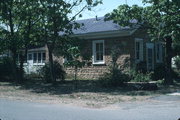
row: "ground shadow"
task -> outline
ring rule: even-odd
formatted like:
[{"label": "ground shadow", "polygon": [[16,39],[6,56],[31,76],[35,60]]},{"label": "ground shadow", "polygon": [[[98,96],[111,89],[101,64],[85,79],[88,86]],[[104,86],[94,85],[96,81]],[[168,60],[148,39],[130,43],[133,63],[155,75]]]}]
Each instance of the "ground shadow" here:
[{"label": "ground shadow", "polygon": [[[6,86],[4,85],[10,86],[8,85],[15,86],[20,86],[19,89],[26,90],[30,90],[31,92],[38,93],[47,93],[51,95],[56,95],[69,94],[81,92],[101,93],[104,93],[112,95],[128,95],[135,96],[139,95],[141,96],[155,94],[165,94],[171,92],[172,92],[177,89],[180,88],[180,84],[177,84],[173,86],[160,87],[159,90],[148,91],[146,90],[136,90],[132,88],[127,86],[121,87],[107,87],[109,88],[103,87],[101,86],[98,80],[76,80],[78,81],[71,80],[67,80],[54,83],[56,84],[48,83],[40,79],[36,79],[38,80],[26,80],[23,84],[19,84],[11,82],[8,84],[3,85]],[[170,89],[167,88],[172,88]]]}]

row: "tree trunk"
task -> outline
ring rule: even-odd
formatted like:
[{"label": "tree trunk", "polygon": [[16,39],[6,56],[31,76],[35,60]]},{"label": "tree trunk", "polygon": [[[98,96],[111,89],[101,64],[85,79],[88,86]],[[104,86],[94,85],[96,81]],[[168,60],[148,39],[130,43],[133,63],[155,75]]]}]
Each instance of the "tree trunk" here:
[{"label": "tree trunk", "polygon": [[74,71],[75,69],[74,75],[75,85],[75,89],[77,89],[77,68],[79,67],[75,66]]},{"label": "tree trunk", "polygon": [[16,51],[11,51],[12,53],[12,57],[13,61],[12,65],[12,69],[14,82],[18,82],[18,77],[17,66],[16,61],[17,55]]},{"label": "tree trunk", "polygon": [[24,80],[24,67],[23,69],[24,65],[23,66],[24,62],[27,62],[27,51],[28,51],[26,47],[24,55],[22,51],[20,53],[20,62],[19,75],[19,80],[21,84]]},{"label": "tree trunk", "polygon": [[172,84],[173,84],[172,71],[172,65],[171,67],[172,63],[172,60],[171,62],[172,58],[172,40],[171,36],[167,36],[166,38],[165,36],[166,48],[166,54],[165,58],[166,56],[165,63],[165,68],[166,72],[165,77],[165,84],[169,85]]},{"label": "tree trunk", "polygon": [[49,60],[50,72],[51,79],[50,82],[56,82],[56,80],[54,70],[53,58],[52,51],[51,47],[48,47],[49,56]]},{"label": "tree trunk", "polygon": [[19,74],[19,82],[22,83],[24,78],[23,65],[24,61],[24,57],[22,52],[19,54],[20,58],[19,56],[20,60]]}]

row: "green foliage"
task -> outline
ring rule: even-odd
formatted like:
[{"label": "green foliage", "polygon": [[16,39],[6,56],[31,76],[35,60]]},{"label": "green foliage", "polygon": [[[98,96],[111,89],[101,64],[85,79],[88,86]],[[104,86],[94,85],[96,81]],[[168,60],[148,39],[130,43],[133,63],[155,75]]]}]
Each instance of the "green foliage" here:
[{"label": "green foliage", "polygon": [[66,52],[65,58],[67,58],[67,61],[65,63],[66,66],[77,67],[83,67],[84,64],[85,63],[80,60],[80,52],[79,47],[75,46],[76,47],[71,47],[67,50],[67,54]]},{"label": "green foliage", "polygon": [[[66,74],[62,66],[63,65],[61,65],[56,61],[55,60],[53,66],[54,64],[54,71],[55,79],[58,79],[62,81],[66,78],[65,77]],[[50,82],[51,78],[50,71],[50,67],[49,63],[45,63],[47,64],[40,69],[40,73],[44,79],[48,82]]]},{"label": "green foliage", "polygon": [[173,56],[175,56],[179,55],[180,57],[180,40],[175,42],[174,41],[173,48],[174,52],[173,50],[174,54]]},{"label": "green foliage", "polygon": [[[38,35],[41,36],[41,42],[44,44],[46,44],[49,52],[49,57],[51,78],[53,82],[55,80],[55,76],[53,74],[53,59],[52,55],[54,52],[54,48],[58,46],[55,45],[60,45],[62,49],[66,46],[66,42],[64,38],[66,38],[63,36],[68,36],[73,34],[73,29],[78,29],[82,25],[76,22],[75,21],[78,16],[82,17],[82,15],[79,15],[85,10],[91,10],[89,9],[96,6],[100,3],[102,3],[98,0],[94,1],[90,0],[85,1],[81,0],[72,1],[60,0],[40,0],[39,3],[40,3],[40,7],[43,12],[41,15],[41,18],[38,25],[39,29]],[[78,6],[78,9],[74,11],[75,10]],[[77,63],[78,62],[74,63],[77,64]],[[71,14],[73,13],[74,15]]]},{"label": "green foliage", "polygon": [[152,75],[152,79],[155,80],[161,80],[165,78],[165,65],[162,63],[157,64],[155,66],[154,73]]},{"label": "green foliage", "polygon": [[84,66],[85,64],[86,63],[81,60],[80,59],[80,51],[78,47],[76,46],[74,47],[72,47],[67,50],[67,52],[66,56],[65,56],[67,60],[64,64],[66,66],[74,67],[74,80],[76,80],[77,76],[77,72],[78,68],[80,68]]},{"label": "green foliage", "polygon": [[136,71],[132,69],[131,71],[130,69],[129,76],[132,82],[148,82],[152,81],[152,73],[147,73],[145,74],[140,72],[136,72]]},{"label": "green foliage", "polygon": [[[81,13],[86,9],[90,10],[90,8],[94,7],[103,2],[100,0],[95,0],[97,1],[89,0],[85,1],[81,0],[75,0],[77,1],[72,0],[68,1],[64,0],[0,0],[0,52],[5,49],[11,51],[13,56],[13,71],[15,79],[18,73],[15,69],[17,66],[16,62],[17,60],[17,52],[23,49],[27,50],[31,45],[39,45],[39,44],[43,45],[47,44],[49,51],[50,57],[54,51],[53,51],[56,46],[56,44],[60,42],[61,45],[63,45],[62,40],[60,35],[64,34],[68,35],[72,34],[72,29],[78,29],[81,25],[75,22],[77,16],[82,17]],[[49,57],[52,64],[54,58]],[[24,57],[27,56],[25,51]],[[78,10],[73,10],[77,8],[78,6]],[[21,62],[23,64],[23,58]]]},{"label": "green foliage", "polygon": [[175,65],[178,71],[179,69],[180,71],[180,56],[177,56],[175,59]]},{"label": "green foliage", "polygon": [[40,72],[41,72],[41,68],[38,72],[31,72],[30,74],[26,74],[24,75],[25,79],[30,80],[35,80],[40,79],[41,81],[42,77],[42,76]]},{"label": "green foliage", "polygon": [[129,80],[129,76],[127,74],[123,73],[121,69],[119,67],[118,69],[117,60],[120,55],[120,49],[118,49],[118,46],[115,46],[114,50],[113,47],[111,51],[112,62],[112,66],[110,66],[109,70],[110,71],[106,73],[105,72],[103,76],[99,78],[100,82],[100,86],[101,85],[104,87],[113,87],[124,86],[126,81],[127,83]]},{"label": "green foliage", "polygon": [[112,20],[122,26],[129,26],[133,28],[138,28],[136,27],[142,26],[139,28],[144,28],[147,30],[150,37],[152,41],[165,41],[166,43],[166,55],[165,53],[166,61],[166,69],[167,73],[165,79],[165,83],[168,84],[172,84],[173,82],[171,72],[171,60],[173,56],[172,52],[172,48],[175,48],[174,49],[173,53],[177,54],[180,54],[176,51],[179,51],[179,48],[177,46],[180,40],[179,38],[180,34],[180,13],[179,15],[180,10],[180,6],[178,1],[176,0],[143,0],[144,3],[149,5],[145,7],[141,7],[136,5],[131,6],[125,5],[121,5],[116,9],[114,9],[112,13],[108,13],[106,16],[106,20]]},{"label": "green foliage", "polygon": [[143,73],[146,73],[147,71],[146,62],[144,61],[142,61],[136,64],[136,71]]},{"label": "green foliage", "polygon": [[6,80],[9,79],[7,80],[12,79],[12,60],[9,58],[4,58],[0,60],[0,80]]},{"label": "green foliage", "polygon": [[121,86],[121,87],[125,85],[125,82],[128,82],[130,80],[128,75],[122,72],[123,71],[117,68],[110,68],[109,72],[108,73],[104,73],[102,77],[99,78],[99,84],[104,87],[117,87]]},{"label": "green foliage", "polygon": [[[34,26],[36,26],[37,21],[40,19],[39,16],[41,12],[38,8],[39,6],[39,2],[36,0],[30,0],[32,1],[26,0],[1,0],[0,5],[0,37],[0,53],[2,49],[3,50],[10,50],[10,51],[12,54],[13,61],[12,70],[14,78],[14,80],[19,81],[21,81],[23,79],[23,65],[20,66],[22,67],[18,70],[16,69],[18,66],[16,60],[17,62],[17,54],[20,50],[25,49],[27,49],[30,45],[34,44],[33,42],[34,38],[33,34],[35,30]],[[21,58],[24,58],[27,56],[26,53],[23,53],[23,57]],[[19,77],[17,76],[22,76],[22,77],[17,78]],[[23,59],[21,59],[22,61],[23,64]]]},{"label": "green foliage", "polygon": [[127,5],[121,5],[116,9],[114,9],[112,13],[109,13],[105,15],[105,20],[112,20],[116,23],[120,24],[122,26],[132,26],[136,23],[130,22],[130,20],[134,20],[135,19],[139,21],[139,22],[143,22],[141,20],[141,16],[138,15],[142,14],[143,10],[143,8],[136,5],[134,5],[131,7]]},{"label": "green foliage", "polygon": [[[162,40],[164,37],[169,36],[173,36],[173,40],[175,41],[179,41],[179,37],[180,33],[178,29],[180,28],[179,22],[180,20],[180,14],[178,14],[180,11],[180,7],[176,2],[168,0],[144,0],[145,5],[146,4],[150,4],[146,7],[142,7],[135,5],[131,6],[125,5],[121,5],[116,9],[114,9],[112,13],[110,13],[106,14],[106,20],[112,20],[116,23],[120,24],[122,26],[132,26],[135,24],[141,25],[148,29],[148,31],[153,40]],[[135,22],[131,22],[134,20],[135,20]]]}]

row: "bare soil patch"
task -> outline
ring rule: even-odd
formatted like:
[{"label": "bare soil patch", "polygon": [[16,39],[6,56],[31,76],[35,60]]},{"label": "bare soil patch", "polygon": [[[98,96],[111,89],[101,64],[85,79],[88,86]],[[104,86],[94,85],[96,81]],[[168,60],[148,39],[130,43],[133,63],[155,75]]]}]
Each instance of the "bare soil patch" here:
[{"label": "bare soil patch", "polygon": [[23,100],[37,102],[53,103],[58,104],[68,104],[78,106],[96,108],[110,107],[116,104],[123,102],[139,101],[143,101],[147,100],[151,97],[157,95],[169,93],[179,91],[180,89],[179,85],[176,86],[162,87],[158,90],[154,91],[139,91],[131,90],[124,88],[103,88],[97,85],[96,81],[92,80],[86,80],[78,81],[77,84],[73,81],[66,81],[62,83],[58,83],[55,85],[46,83],[42,81],[38,81],[32,80],[31,81],[27,81],[23,84],[15,84],[8,82],[0,82],[0,98],[2,98],[14,100]]}]

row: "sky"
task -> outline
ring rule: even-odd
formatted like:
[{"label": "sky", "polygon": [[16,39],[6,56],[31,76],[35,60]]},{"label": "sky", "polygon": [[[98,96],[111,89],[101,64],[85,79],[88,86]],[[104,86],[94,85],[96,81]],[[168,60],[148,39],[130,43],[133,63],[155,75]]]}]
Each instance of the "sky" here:
[{"label": "sky", "polygon": [[96,16],[101,17],[108,13],[113,11],[113,9],[116,9],[119,5],[126,4],[126,1],[127,1],[127,4],[131,6],[131,5],[136,4],[140,6],[143,6],[142,0],[108,0],[103,0],[103,4],[96,6],[98,7],[93,8],[93,11],[89,12],[88,11],[84,11],[82,15],[83,15],[83,17],[79,19],[83,19],[94,18]]}]

